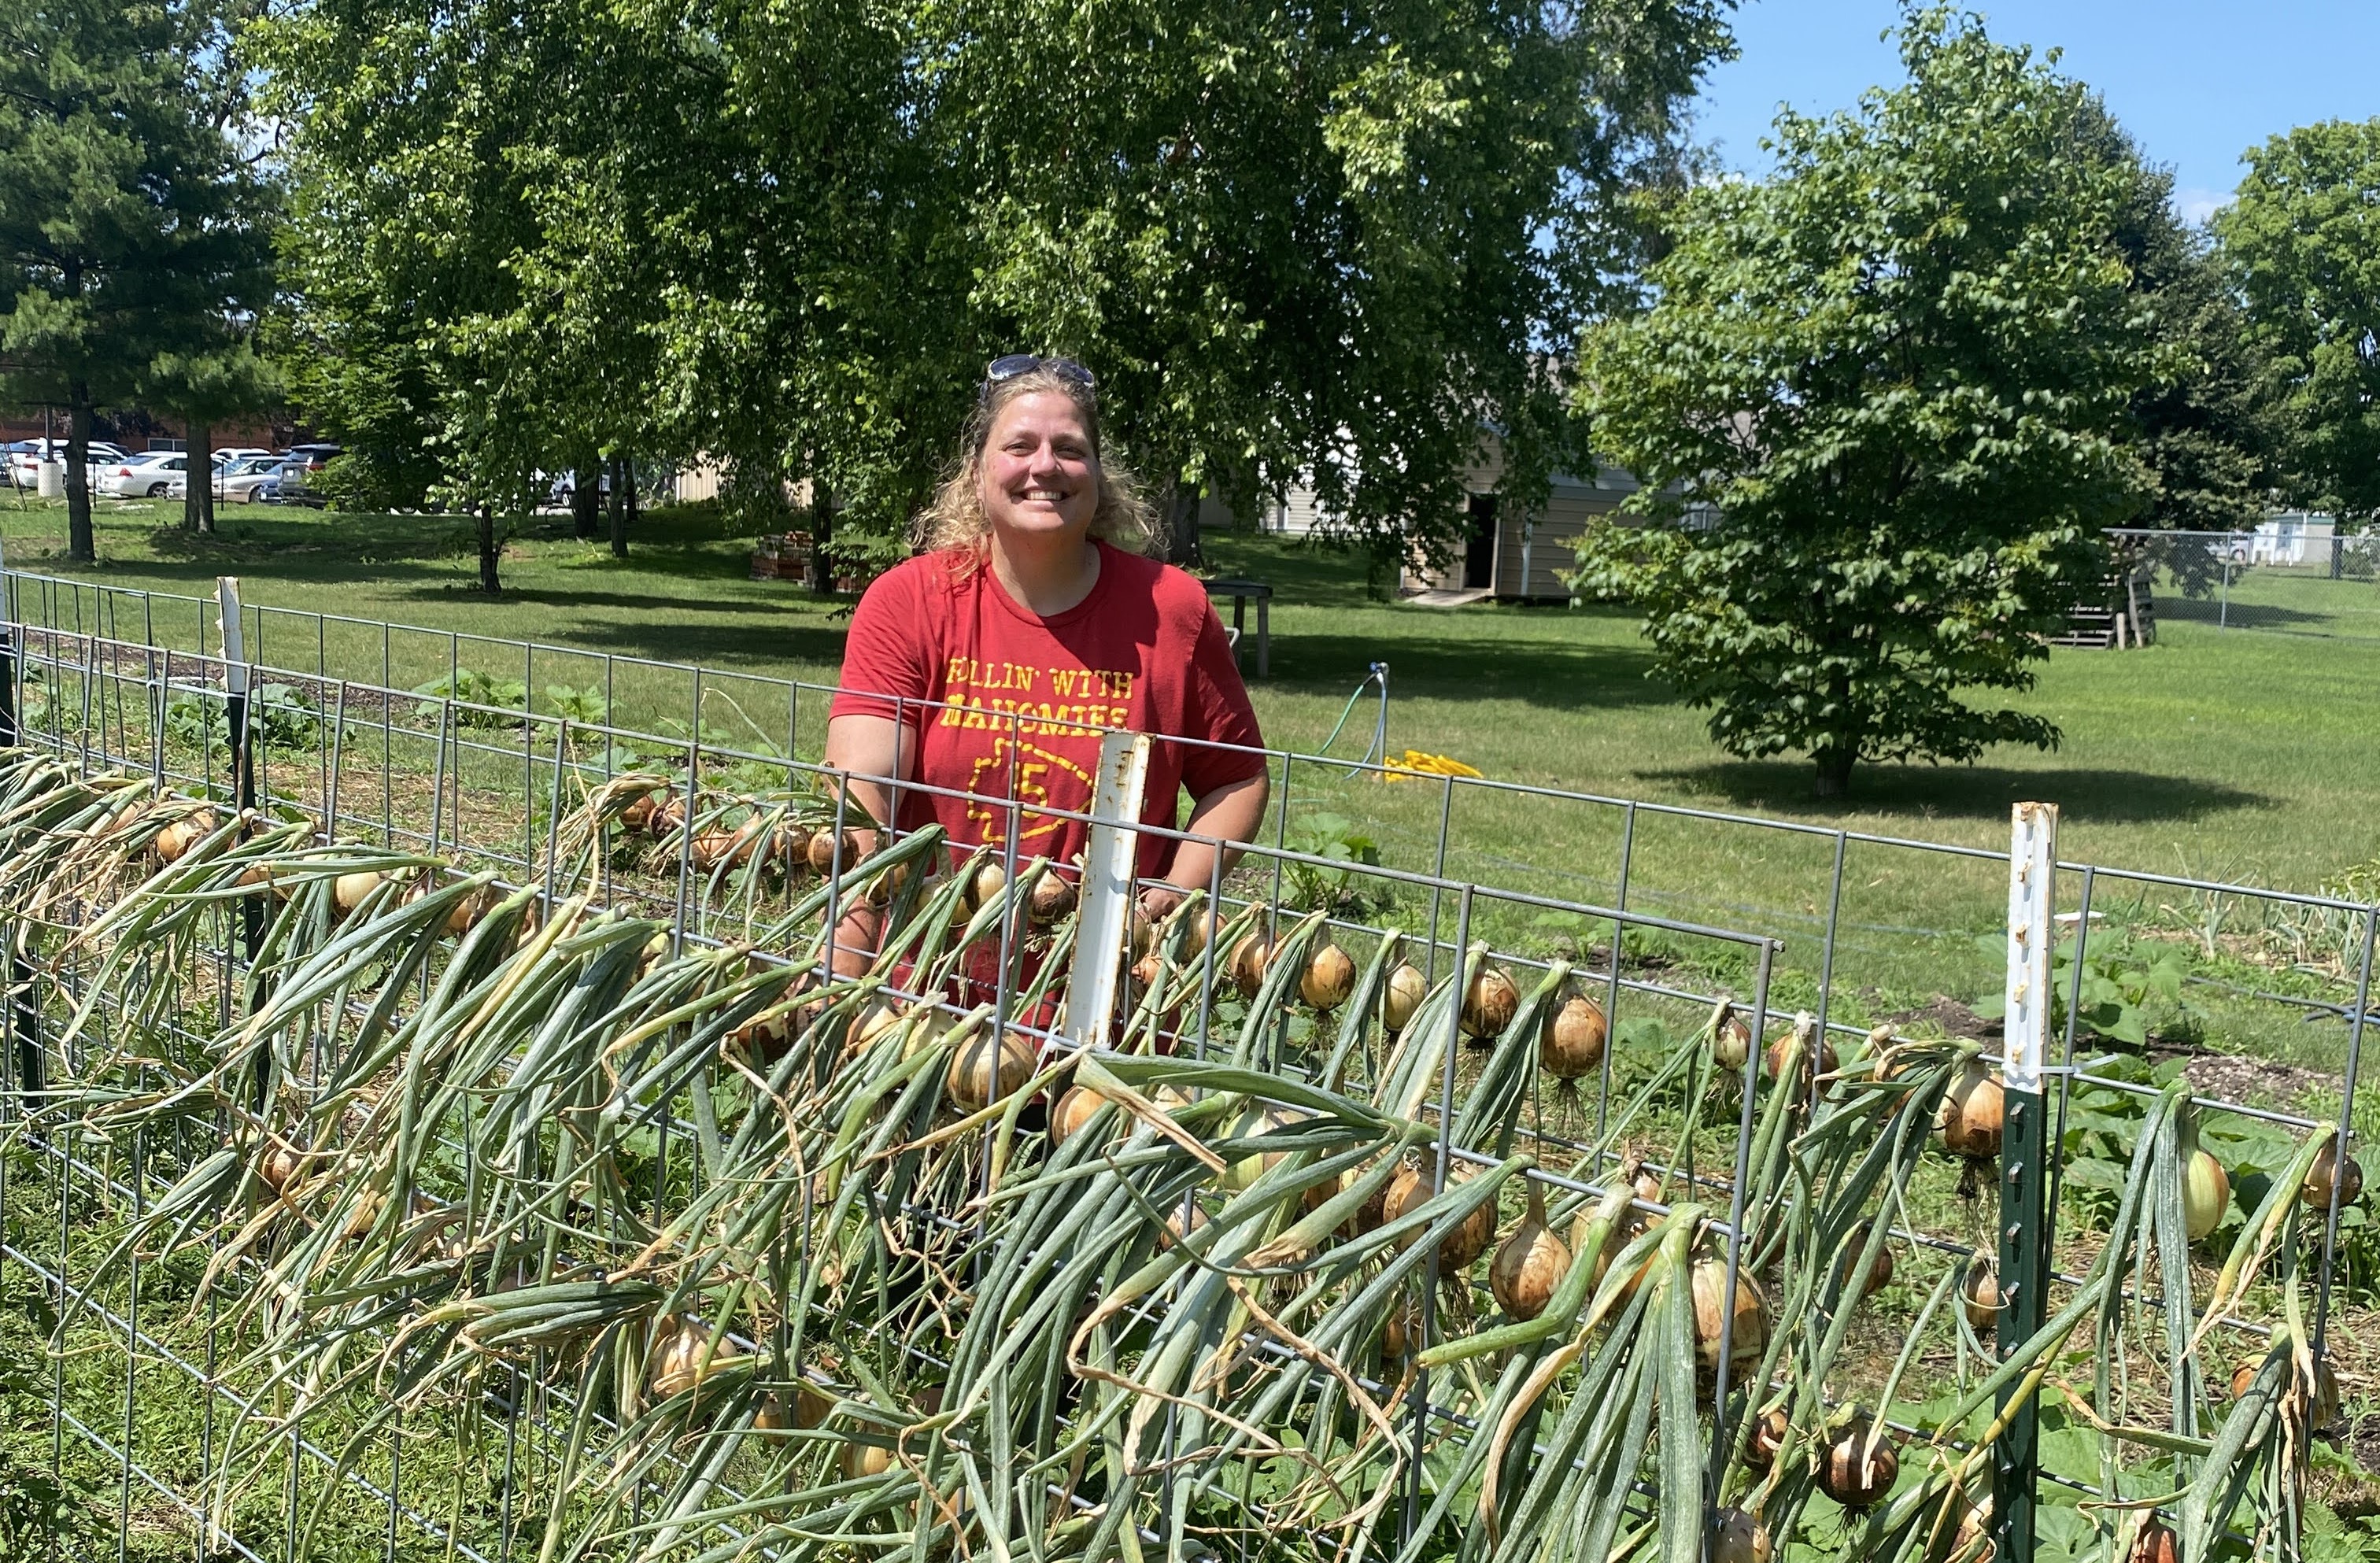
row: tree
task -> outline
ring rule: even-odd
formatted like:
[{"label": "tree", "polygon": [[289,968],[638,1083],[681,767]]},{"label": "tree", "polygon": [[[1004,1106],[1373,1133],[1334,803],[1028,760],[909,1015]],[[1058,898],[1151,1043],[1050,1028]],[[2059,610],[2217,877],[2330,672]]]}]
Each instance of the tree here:
[{"label": "tree", "polygon": [[2269,355],[2288,492],[2300,503],[2362,523],[2380,515],[2380,117],[2362,122],[2329,121],[2292,130],[2246,152],[2249,169],[2233,203],[2216,217],[2216,231],[2234,271],[2259,345]]},{"label": "tree", "polygon": [[2082,91],[2022,50],[1995,45],[1977,18],[1932,8],[1909,15],[1900,39],[1909,81],[1827,120],[1780,115],[1772,178],[1701,187],[1674,208],[1670,251],[1649,273],[1657,302],[1640,316],[1604,322],[1587,335],[1584,376],[1598,448],[1643,479],[1642,505],[1672,524],[1598,528],[1581,545],[1581,588],[1626,593],[1644,606],[1660,672],[1710,715],[1713,738],[1735,755],[1809,754],[1821,797],[1842,794],[1858,759],[1971,759],[1998,742],[2054,746],[2058,729],[2038,713],[1969,706],[1962,690],[2025,690],[2065,612],[2108,568],[2098,531],[2137,506],[2146,479],[2125,434],[2131,399],[2158,372],[2149,319],[2110,233],[2126,191],[2121,169],[2076,147]]},{"label": "tree", "polygon": [[142,399],[151,406],[182,418],[188,459],[183,527],[206,535],[215,531],[214,485],[211,479],[212,429],[219,421],[270,406],[278,385],[272,365],[256,354],[250,333],[236,321],[225,321],[217,341],[188,352],[163,352],[152,361],[143,380]]},{"label": "tree", "polygon": [[[2269,507],[2275,483],[2274,438],[2265,395],[2268,370],[2223,258],[2206,233],[2184,224],[2175,208],[2171,170],[2148,164],[2134,141],[2094,95],[2083,102],[2077,115],[2077,145],[2103,160],[2124,182],[2111,236],[2130,273],[2133,292],[2149,310],[2164,372],[2134,394],[2129,422],[2150,484],[2136,519],[2141,526],[2177,530],[2228,531],[2255,527]],[[2205,550],[2183,548],[2174,553],[2175,566],[2186,574],[2194,559],[2203,570],[2215,560]]]},{"label": "tree", "polygon": [[95,416],[221,350],[231,324],[252,318],[270,293],[270,190],[241,151],[247,83],[232,11],[203,0],[128,6],[91,0],[20,0],[0,15],[0,370],[10,400],[63,406],[70,415],[67,474],[70,556],[86,563],[96,557],[85,464]]}]

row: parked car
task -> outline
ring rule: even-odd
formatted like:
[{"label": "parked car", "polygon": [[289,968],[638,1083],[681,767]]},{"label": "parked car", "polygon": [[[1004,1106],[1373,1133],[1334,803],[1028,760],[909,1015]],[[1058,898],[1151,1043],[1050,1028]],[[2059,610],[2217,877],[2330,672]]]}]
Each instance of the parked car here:
[{"label": "parked car", "polygon": [[286,453],[279,479],[278,497],[281,502],[320,507],[324,502],[312,487],[311,480],[332,458],[343,454],[343,447],[331,443],[308,443],[294,446]]},{"label": "parked car", "polygon": [[102,493],[128,498],[143,497],[161,498],[166,496],[186,472],[188,459],[185,453],[157,452],[98,469],[93,487]]},{"label": "parked car", "polygon": [[[21,488],[30,489],[37,486],[40,464],[44,458],[64,461],[69,445],[64,439],[53,439],[47,442],[36,439],[18,442],[8,447],[9,479]],[[95,441],[90,442],[87,470],[95,485],[100,467],[122,463],[129,459],[127,453],[113,442]]]},{"label": "parked car", "polygon": [[219,465],[237,460],[274,456],[275,453],[266,447],[223,447],[211,452],[212,459]]},{"label": "parked car", "polygon": [[[284,461],[269,453],[212,463],[212,483],[218,502],[261,503],[260,496],[270,486],[277,491],[277,477]],[[188,470],[170,479],[166,497],[183,498],[188,491]]]}]

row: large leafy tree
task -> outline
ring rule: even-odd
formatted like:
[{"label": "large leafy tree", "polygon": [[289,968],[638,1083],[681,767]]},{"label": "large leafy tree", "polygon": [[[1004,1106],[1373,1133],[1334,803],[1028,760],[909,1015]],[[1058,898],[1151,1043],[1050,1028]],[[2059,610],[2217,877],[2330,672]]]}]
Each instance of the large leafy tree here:
[{"label": "large leafy tree", "polygon": [[1507,0],[1378,5],[1353,11],[1159,0],[1088,8],[1059,0],[934,0],[924,8],[930,136],[961,205],[953,237],[975,273],[968,297],[981,338],[1072,350],[1100,368],[1131,451],[1153,479],[1184,494],[1203,485],[1245,503],[1304,480],[1318,490],[1324,525],[1393,562],[1413,548],[1441,556],[1467,529],[1460,499],[1487,428],[1501,434],[1504,486],[1524,505],[1542,497],[1549,473],[1585,455],[1550,342],[1569,343],[1637,259],[1621,197],[1676,163],[1675,113],[1702,67],[1729,46],[1719,0],[1549,7]]},{"label": "large leafy tree", "polygon": [[70,416],[67,474],[71,557],[87,563],[96,556],[85,463],[98,409],[205,384],[220,394],[237,374],[242,332],[269,297],[273,193],[247,150],[246,70],[237,34],[239,12],[207,0],[119,5],[109,0],[20,0],[0,10],[0,374],[10,400],[64,406]]},{"label": "large leafy tree", "polygon": [[2047,632],[2108,567],[2097,530],[2138,505],[2145,476],[2126,434],[2131,399],[2157,372],[2148,312],[2110,236],[2127,189],[2122,169],[2077,145],[2084,93],[2025,51],[1994,44],[1977,18],[1937,9],[1912,13],[1900,38],[1909,80],[1831,118],[1779,117],[1773,177],[1700,188],[1674,209],[1672,250],[1652,270],[1653,308],[1590,333],[1584,375],[1599,450],[1638,472],[1655,512],[1702,507],[1694,524],[1600,529],[1582,545],[1582,584],[1641,601],[1663,673],[1710,715],[1712,736],[1736,755],[1808,754],[1822,797],[1843,794],[1860,759],[1971,758],[1998,742],[2054,745],[2058,729],[2040,714],[1967,703],[1967,690],[2020,691],[2032,685]]},{"label": "large leafy tree", "polygon": [[2330,121],[2293,129],[2246,153],[2250,170],[2216,228],[2234,269],[2260,345],[2270,355],[2289,489],[2299,502],[2362,523],[2380,515],[2380,117],[2362,122]]}]

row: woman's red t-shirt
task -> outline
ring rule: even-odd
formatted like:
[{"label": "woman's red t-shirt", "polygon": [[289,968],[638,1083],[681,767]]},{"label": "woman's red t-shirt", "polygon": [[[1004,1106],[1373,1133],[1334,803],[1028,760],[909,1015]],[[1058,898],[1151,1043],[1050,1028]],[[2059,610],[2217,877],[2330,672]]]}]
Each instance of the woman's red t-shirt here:
[{"label": "woman's red t-shirt", "polygon": [[[1117,728],[1245,746],[1231,750],[1162,742],[1153,745],[1141,821],[1177,828],[1183,790],[1194,797],[1262,771],[1261,735],[1228,641],[1201,584],[1180,569],[1099,542],[1099,578],[1081,604],[1045,619],[1014,601],[988,567],[957,568],[963,557],[947,551],[911,558],[871,583],[854,613],[832,715],[897,716],[915,733],[916,781],[975,796],[905,792],[898,810],[903,830],[938,821],[961,846],[1002,842],[1009,797],[1020,805],[1017,855],[1071,863],[1087,842],[1088,826],[1042,811],[1088,811],[1101,731]],[[1176,843],[1144,835],[1138,859],[1142,877],[1161,876]]]}]

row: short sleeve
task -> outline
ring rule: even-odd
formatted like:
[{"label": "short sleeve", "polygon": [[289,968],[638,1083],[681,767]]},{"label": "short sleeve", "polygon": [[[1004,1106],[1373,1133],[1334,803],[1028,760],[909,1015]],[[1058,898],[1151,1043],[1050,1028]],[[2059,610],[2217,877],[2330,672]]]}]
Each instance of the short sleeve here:
[{"label": "short sleeve", "polygon": [[1185,735],[1240,747],[1232,749],[1184,746],[1183,783],[1193,797],[1200,797],[1215,789],[1264,772],[1268,761],[1257,752],[1264,744],[1255,713],[1221,623],[1202,590],[1197,604],[1201,621],[1193,650]]},{"label": "short sleeve", "polygon": [[[930,643],[931,624],[920,588],[925,568],[918,561],[885,573],[868,588],[856,608],[847,636],[838,690],[830,707],[830,716],[868,715],[900,721],[904,713],[895,700],[922,701],[932,697],[934,648]],[[913,725],[923,724],[924,709],[913,704],[905,714]]]}]

